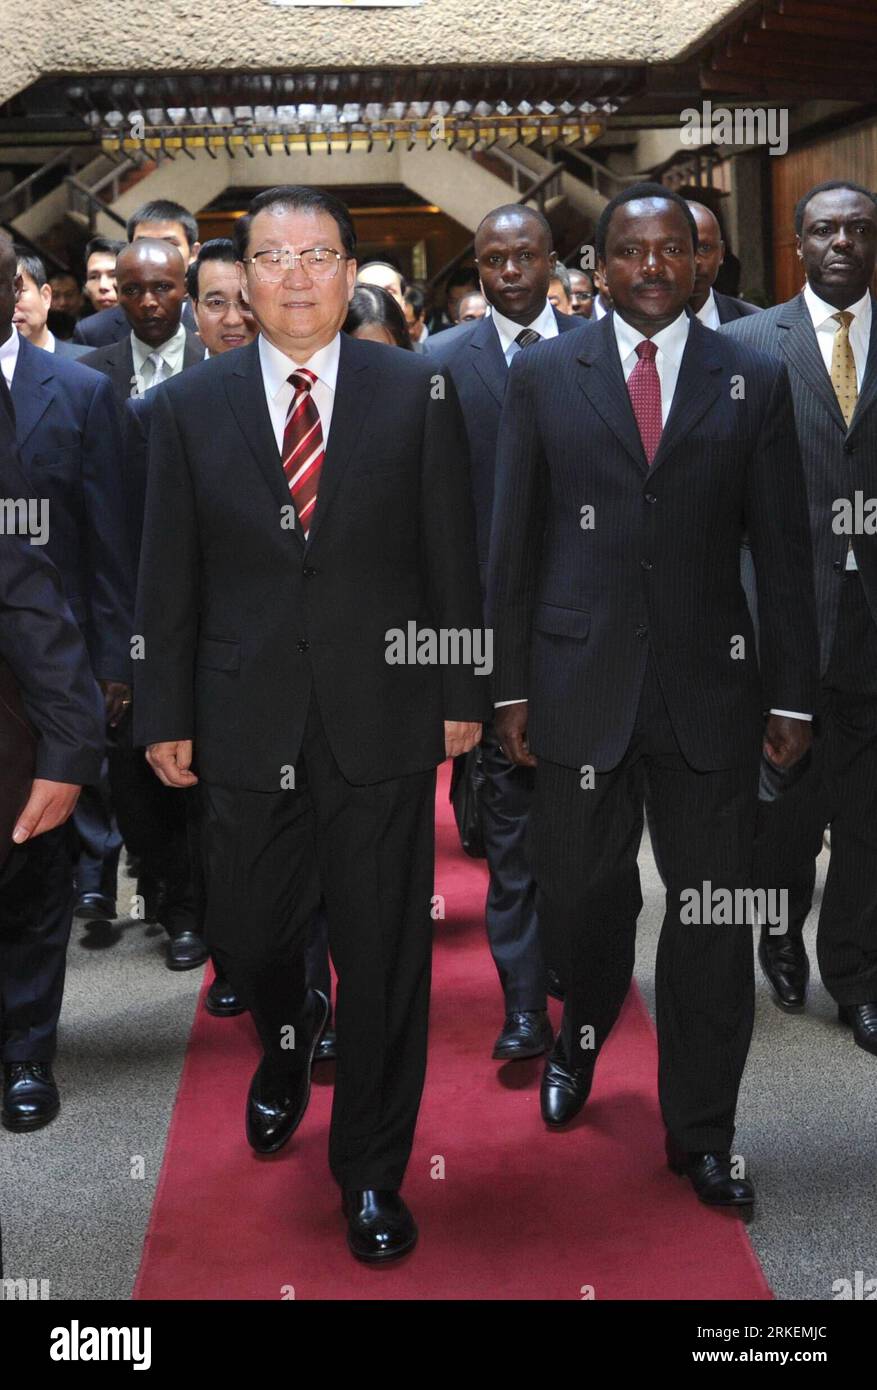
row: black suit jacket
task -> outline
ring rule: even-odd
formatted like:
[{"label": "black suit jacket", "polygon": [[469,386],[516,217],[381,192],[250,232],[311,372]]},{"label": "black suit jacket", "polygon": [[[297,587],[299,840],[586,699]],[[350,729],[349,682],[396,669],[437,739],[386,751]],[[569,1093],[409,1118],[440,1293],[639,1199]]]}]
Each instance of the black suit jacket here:
[{"label": "black suit jacket", "polygon": [[[26,535],[7,532],[0,543],[0,658],[9,665],[18,683],[26,714],[38,735],[35,776],[50,780],[85,785],[98,782],[105,741],[105,719],[103,701],[92,673],[85,645],[64,595],[61,578],[42,546],[32,545]],[[5,382],[0,381],[0,494],[5,499],[27,498],[33,494],[29,482],[20,466]]]},{"label": "black suit jacket", "polygon": [[[857,489],[867,498],[877,497],[877,300],[871,296],[872,322],[868,356],[860,396],[848,431],[819,348],[808,310],[802,292],[791,300],[720,330],[735,343],[745,343],[783,362],[788,369],[808,495],[822,670],[827,670],[835,635],[841,587],[849,541],[851,540],[871,613],[877,623],[877,537],[870,535],[846,535],[834,533],[834,503],[839,499],[853,500]],[[744,550],[744,576],[750,584],[754,580],[749,557]],[[758,584],[758,607],[762,603]]]},{"label": "black suit jacket", "polygon": [[[102,310],[80,320],[74,330],[72,342],[92,348],[109,346],[122,340],[131,332],[131,326],[122,307],[117,305],[108,309]],[[187,297],[183,305],[182,321],[189,332],[197,332],[191,302]]]},{"label": "black suit jacket", "polygon": [[111,388],[102,376],[84,366],[36,348],[22,337],[12,387],[20,458],[34,494],[48,500],[49,527],[46,551],[62,576],[70,606],[83,634],[98,679],[130,681],[130,642],[133,618],[134,573],[125,526],[121,473],[122,440]]},{"label": "black suit jacket", "polygon": [[[650,647],[677,738],[687,762],[698,771],[729,767],[754,756],[767,708],[813,712],[817,695],[816,640],[806,499],[787,374],[775,361],[706,330],[693,316],[670,413],[651,470],[647,465],[622,369],[611,314],[574,334],[526,349],[512,364],[499,438],[496,505],[490,559],[488,615],[495,627],[497,701],[530,699],[529,743],[536,756],[573,768],[613,769],[629,747]],[[761,671],[756,660],[752,625],[740,580],[739,549],[744,524],[749,530],[763,593]]]},{"label": "black suit jacket", "polygon": [[720,323],[732,322],[742,318],[758,314],[763,311],[758,307],[738,298],[720,293],[713,290]]},{"label": "black suit jacket", "polygon": [[[99,348],[81,359],[82,364],[100,372],[110,378],[117,405],[120,411],[124,409],[125,402],[132,394],[134,383],[134,362],[129,330],[124,339],[105,347]],[[204,360],[205,349],[201,339],[195,334],[187,332],[182,371]]]},{"label": "black suit jacket", "polygon": [[[464,413],[470,448],[479,565],[486,571],[493,509],[496,450],[500,419],[509,371],[493,319],[489,316],[475,322],[456,326],[429,340],[429,357],[436,370],[448,369],[453,377]],[[559,333],[564,334],[579,328],[582,322],[579,317],[555,312]]]},{"label": "black suit jacket", "polygon": [[437,390],[428,358],[342,335],[332,419],[314,519],[306,544],[294,515],[264,395],[258,341],[193,368],[159,387],[152,410],[146,515],[139,575],[137,631],[145,637],[146,660],[135,663],[135,743],[194,738],[197,769],[209,783],[279,791],[284,769],[297,760],[312,691],[335,758],[348,781],[365,785],[431,768],[444,758],[443,720],[480,720],[489,714],[488,682],[465,664],[389,664],[386,658],[392,629],[476,629],[482,627],[465,428],[452,382]]}]

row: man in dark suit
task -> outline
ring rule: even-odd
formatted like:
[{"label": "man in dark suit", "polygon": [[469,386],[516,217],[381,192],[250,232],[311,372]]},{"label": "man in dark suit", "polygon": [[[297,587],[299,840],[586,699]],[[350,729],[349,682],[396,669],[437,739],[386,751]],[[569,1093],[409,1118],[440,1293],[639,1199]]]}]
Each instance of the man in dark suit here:
[{"label": "man in dark suit", "polygon": [[[60,917],[68,916],[72,903],[72,881],[64,876],[63,825],[73,811],[81,785],[97,781],[103,756],[104,710],[81,633],[65,599],[61,579],[35,535],[5,528],[0,553],[0,658],[9,665],[18,685],[26,714],[38,736],[34,777],[26,803],[18,814],[13,837],[15,847],[0,871],[0,1036],[4,1073],[2,1121],[7,1130],[30,1130],[51,1122],[61,1106],[51,1067],[64,969],[54,975],[53,988],[35,1000],[32,981],[43,967],[44,931],[52,936],[52,920],[34,921],[33,904],[45,896],[47,879],[56,883]],[[17,459],[13,406],[4,376],[0,373],[0,494],[5,498],[37,501]]]},{"label": "man in dark suit", "polygon": [[[550,226],[538,210],[513,204],[489,212],[475,232],[475,254],[483,290],[492,314],[472,323],[461,324],[435,337],[429,348],[436,371],[450,371],[465,415],[470,451],[479,566],[483,585],[487,566],[494,495],[497,435],[510,365],[516,355],[537,341],[552,339],[582,326],[579,317],[557,312],[547,300],[549,286],[557,267]],[[546,981],[535,906],[535,886],[527,860],[526,838],[533,783],[532,770],[511,764],[502,751],[493,723],[486,723],[482,738],[482,764],[485,780],[482,793],[483,829],[490,875],[486,911],[488,939],[505,998],[505,1022],[493,1048],[494,1059],[508,1061],[538,1056],[552,1046],[553,1036],[546,1012]]]},{"label": "man in dark suit", "polygon": [[698,231],[698,243],[696,261],[694,290],[688,305],[706,327],[717,330],[720,324],[759,313],[761,309],[738,298],[715,291],[713,287],[725,257],[725,245],[718,220],[710,209],[700,202],[687,200]]},{"label": "man in dark suit", "polygon": [[[804,1008],[810,966],[801,933],[812,902],[816,863],[826,824],[831,823],[831,854],[819,917],[817,951],[822,978],[860,1047],[877,1055],[877,542],[867,516],[877,460],[877,323],[871,286],[877,259],[877,211],[874,193],[855,183],[832,181],[808,191],[795,208],[795,231],[806,278],[804,290],[789,301],[724,329],[733,342],[769,353],[788,367],[808,494],[821,658],[821,690],[812,763],[804,776],[776,799],[760,804],[755,871],[789,890],[789,932],[773,938],[763,931],[758,955],[776,1003],[786,1011]],[[754,609],[762,604],[760,575],[756,583],[750,554],[743,550],[744,576]]]},{"label": "man in dark suit", "polygon": [[65,341],[55,336],[48,328],[48,319],[52,304],[52,290],[48,280],[44,264],[39,257],[17,247],[19,286],[13,320],[13,325],[22,337],[26,337],[33,345],[62,358],[74,360],[83,356],[89,351],[86,347]]},{"label": "man in dark suit", "polygon": [[[640,184],[611,200],[597,225],[596,250],[615,308],[605,319],[521,355],[512,366],[500,432],[487,609],[496,633],[496,724],[511,760],[537,769],[532,834],[541,928],[558,943],[566,992],[563,1023],[541,1084],[543,1116],[550,1126],[568,1122],[587,1102],[597,1054],[621,1009],[632,975],[636,920],[642,904],[637,866],[645,796],[667,886],[667,903],[656,967],[659,1091],[671,1168],[689,1177],[701,1201],[724,1206],[751,1203],[754,1189],[730,1164],[736,1102],[753,1021],[752,907],[751,858],[760,747],[783,767],[801,758],[809,745],[815,689],[815,630],[805,494],[786,370],[760,354],[732,346],[702,326],[686,307],[693,286],[697,229],[684,202],[659,184]],[[764,595],[760,671],[739,572],[740,534],[747,524]]]},{"label": "man in dark suit", "polygon": [[[119,466],[121,441],[111,389],[98,374],[35,347],[11,326],[19,279],[15,252],[8,241],[0,245],[0,367],[14,401],[19,455],[32,492],[39,501],[43,545],[62,577],[68,602],[88,648],[93,672],[105,694],[107,722],[118,722],[130,697],[130,640],[133,604],[133,575],[127,543]],[[35,881],[29,908],[32,935],[40,941],[26,984],[34,1016],[39,1018],[44,1046],[51,1052],[61,1003],[66,953],[71,928],[73,871],[70,836],[59,836],[53,845],[54,861]],[[77,875],[92,873],[92,883],[79,879],[78,889],[98,888],[114,901],[118,841],[114,851],[103,843],[77,867]]]},{"label": "man in dark suit", "polygon": [[[162,240],[179,250],[186,268],[194,261],[200,249],[197,220],[181,205],[170,200],[155,200],[142,205],[128,219],[126,230],[129,245],[139,239]],[[73,341],[93,348],[110,346],[127,338],[131,326],[120,301],[115,307],[105,309],[79,322],[74,332]],[[195,333],[195,323],[191,305],[187,299],[182,307],[182,322],[187,331]],[[92,240],[88,248],[95,246]]]},{"label": "man in dark suit", "polygon": [[199,338],[184,327],[180,316],[186,296],[185,268],[180,252],[163,240],[139,238],[119,254],[116,269],[119,300],[129,324],[129,332],[124,339],[89,353],[81,362],[110,377],[119,410],[131,395],[139,395],[176,375],[185,368],[204,359],[204,348]]},{"label": "man in dark suit", "polygon": [[[149,762],[167,785],[202,788],[209,944],[253,1016],[264,1050],[246,1106],[248,1139],[257,1152],[275,1153],[297,1128],[307,1106],[312,1055],[328,1012],[325,996],[305,988],[305,933],[322,892],[339,983],[337,1065],[329,1164],[342,1189],[350,1248],[361,1259],[382,1260],[412,1249],[417,1228],[399,1193],[413,1137],[426,1057],[436,763],[474,747],[489,701],[473,655],[482,630],[464,424],[452,382],[436,383],[428,360],[339,333],[355,286],[354,232],[347,208],[330,194],[291,186],[260,193],[234,231],[249,303],[262,332],[254,344],[198,367],[163,386],[155,402],[137,608],[146,659],[136,664],[137,741],[147,743]],[[453,654],[441,636],[455,629],[472,643]],[[405,646],[405,634],[426,633],[416,655]]]}]

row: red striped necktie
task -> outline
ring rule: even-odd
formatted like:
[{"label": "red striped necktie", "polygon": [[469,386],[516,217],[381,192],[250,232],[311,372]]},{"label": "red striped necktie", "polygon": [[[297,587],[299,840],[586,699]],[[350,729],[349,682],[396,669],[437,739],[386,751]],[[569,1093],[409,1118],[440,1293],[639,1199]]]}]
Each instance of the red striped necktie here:
[{"label": "red striped necktie", "polygon": [[651,466],[658,449],[662,432],[662,414],[661,387],[655,361],[657,346],[652,340],[645,339],[636,346],[638,360],[627,381],[627,385],[637,425],[649,466]]},{"label": "red striped necktie", "polygon": [[282,457],[283,467],[297,515],[306,539],[313,518],[324,455],[324,444],[320,415],[311,393],[312,387],[317,381],[316,374],[305,368],[299,368],[287,378],[294,388],[284,430]]}]

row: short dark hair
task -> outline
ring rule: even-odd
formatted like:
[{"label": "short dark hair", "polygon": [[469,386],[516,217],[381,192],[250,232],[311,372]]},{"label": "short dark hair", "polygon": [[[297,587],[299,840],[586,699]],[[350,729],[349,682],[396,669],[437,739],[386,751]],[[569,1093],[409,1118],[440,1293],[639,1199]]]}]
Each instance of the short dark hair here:
[{"label": "short dark hair", "polygon": [[39,290],[48,283],[45,265],[40,257],[24,248],[17,246],[14,248],[17,262],[17,272],[25,272],[34,282]]},{"label": "short dark hair", "polygon": [[536,222],[540,227],[546,238],[549,252],[554,249],[553,234],[550,225],[542,212],[537,208],[525,204],[518,203],[504,205],[493,209],[482,218],[475,231],[474,236],[476,240],[484,224],[503,215],[521,214]]},{"label": "short dark hair", "polygon": [[398,301],[388,292],[378,285],[357,285],[350,303],[342,330],[351,335],[357,328],[367,325],[377,325],[389,331],[398,347],[413,351],[408,327]]},{"label": "short dark hair", "polygon": [[404,299],[414,312],[415,318],[419,318],[423,316],[425,308],[425,296],[422,290],[416,285],[409,284],[404,292]]},{"label": "short dark hair", "polygon": [[233,241],[229,238],[215,238],[203,243],[196,259],[188,267],[186,273],[186,286],[188,295],[193,302],[199,302],[198,279],[200,268],[207,261],[219,261],[236,264],[238,258]]},{"label": "short dark hair", "polygon": [[801,236],[803,228],[805,214],[808,203],[820,193],[843,189],[865,195],[877,209],[877,194],[857,182],[846,180],[829,180],[818,184],[809,189],[796,203],[794,211],[794,228],[796,235]]},{"label": "short dark hair", "polygon": [[681,208],[690,229],[693,247],[696,254],[698,243],[698,234],[695,221],[687,202],[674,191],[657,182],[645,181],[633,185],[613,197],[602,211],[593,237],[597,256],[604,259],[609,226],[614,212],[620,207],[630,202],[649,199],[660,199],[675,204]]},{"label": "short dark hair", "polygon": [[129,218],[125,227],[129,244],[133,241],[137,229],[142,223],[157,222],[175,222],[181,225],[185,233],[190,248],[197,243],[199,234],[197,220],[185,207],[171,200],[155,200],[142,204]]},{"label": "short dark hair", "polygon": [[478,289],[480,284],[480,277],[476,268],[472,267],[457,270],[448,276],[445,283],[445,289],[446,293],[452,289],[468,286]]},{"label": "short dark hair", "polygon": [[234,223],[233,238],[237,259],[243,261],[247,255],[250,230],[253,218],[261,211],[273,207],[284,207],[294,210],[324,212],[333,218],[337,224],[343,249],[347,257],[354,257],[356,248],[356,236],[352,219],[346,205],[334,195],[323,190],[301,185],[280,185],[264,191],[254,197],[249,206],[247,213]]},{"label": "short dark hair", "polygon": [[385,268],[390,270],[399,277],[401,288],[401,292],[404,297],[407,287],[407,282],[404,275],[398,265],[391,261],[377,260],[370,260],[358,265],[357,272],[358,277],[365,270],[372,267],[378,267]]},{"label": "short dark hair", "polygon": [[96,253],[100,253],[117,256],[127,243],[121,240],[114,239],[104,236],[95,236],[89,240],[85,248],[84,256],[86,267],[91,256]]}]

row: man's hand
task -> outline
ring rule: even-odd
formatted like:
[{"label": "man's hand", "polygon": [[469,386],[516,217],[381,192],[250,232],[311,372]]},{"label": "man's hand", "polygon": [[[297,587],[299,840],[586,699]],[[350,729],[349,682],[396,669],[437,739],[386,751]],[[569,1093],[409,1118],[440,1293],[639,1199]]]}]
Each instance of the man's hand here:
[{"label": "man's hand", "polygon": [[146,759],[164,786],[184,788],[197,784],[198,779],[190,770],[193,753],[193,740],[181,740],[155,743],[148,746],[146,753]]},{"label": "man's hand", "polygon": [[766,724],[763,745],[763,753],[770,762],[782,769],[789,769],[810,749],[812,742],[812,722],[788,717],[783,715],[770,714]]},{"label": "man's hand", "polygon": [[529,751],[527,743],[528,702],[523,701],[500,707],[495,710],[494,719],[496,731],[504,752],[511,762],[519,766],[532,767],[537,766],[537,760]]},{"label": "man's hand", "polygon": [[74,810],[81,789],[79,785],[39,779],[33,781],[27,803],[19,815],[12,837],[14,843],[20,844],[65,823]]},{"label": "man's hand", "polygon": [[468,752],[480,742],[482,733],[482,726],[480,722],[445,721],[444,725],[445,735],[445,751],[446,757],[455,757]]},{"label": "man's hand", "polygon": [[102,680],[98,683],[104,695],[106,715],[110,727],[117,727],[131,703],[131,687],[121,682]]}]

